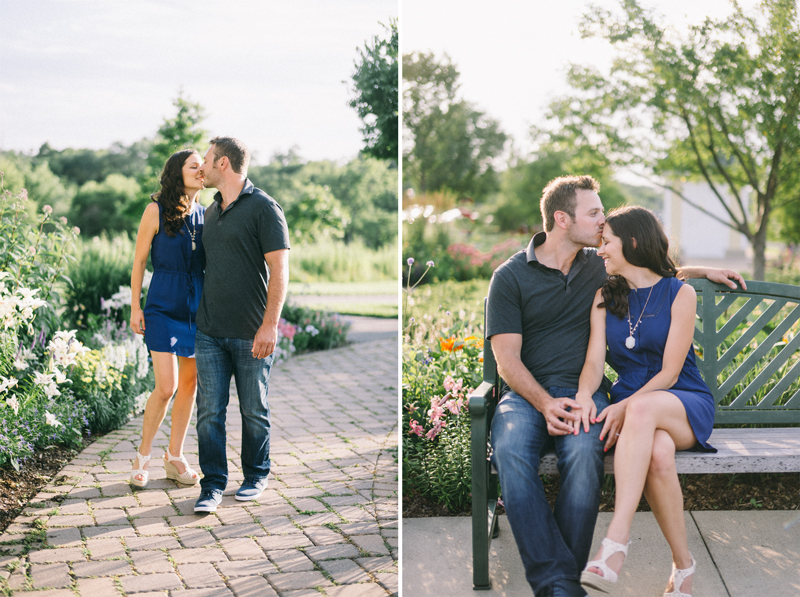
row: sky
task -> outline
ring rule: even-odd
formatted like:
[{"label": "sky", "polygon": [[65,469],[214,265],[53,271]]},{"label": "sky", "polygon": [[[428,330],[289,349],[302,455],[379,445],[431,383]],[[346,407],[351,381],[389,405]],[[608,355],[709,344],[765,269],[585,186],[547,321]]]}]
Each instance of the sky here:
[{"label": "sky", "polygon": [[295,148],[303,159],[344,161],[354,158],[362,147],[361,121],[349,104],[354,63],[367,40],[388,35],[381,25],[398,16],[398,0],[227,0],[215,3],[209,0],[139,0],[130,3],[113,0],[0,0],[0,150],[35,152],[45,142],[56,148],[107,148],[116,141],[126,144],[154,135],[164,119],[175,115],[173,103],[182,88],[185,97],[204,106],[207,117],[202,126],[212,134],[236,136],[247,144],[258,163],[267,163],[273,154]]},{"label": "sky", "polygon": [[[566,73],[569,63],[594,65],[602,69],[610,67],[613,52],[607,43],[598,39],[580,39],[577,24],[589,4],[589,0],[507,0],[490,4],[473,0],[461,0],[456,10],[451,0],[402,0],[401,53],[432,51],[439,58],[446,52],[460,71],[461,96],[500,122],[501,129],[512,136],[516,148],[523,150],[530,147],[528,132],[532,123],[540,122],[550,101],[567,93]],[[644,7],[653,8],[675,27],[685,29],[687,23],[700,23],[705,16],[724,17],[732,12],[729,0],[640,0]],[[619,2],[611,0],[595,0],[595,4],[619,12]],[[739,0],[744,10],[753,10],[757,0]]]}]

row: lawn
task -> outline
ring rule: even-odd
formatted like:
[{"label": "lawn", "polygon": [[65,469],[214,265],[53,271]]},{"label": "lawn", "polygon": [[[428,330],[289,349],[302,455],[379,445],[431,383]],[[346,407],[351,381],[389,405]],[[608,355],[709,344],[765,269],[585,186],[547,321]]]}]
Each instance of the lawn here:
[{"label": "lawn", "polygon": [[398,282],[394,280],[382,280],[384,281],[339,283],[335,282],[314,282],[310,283],[290,282],[289,287],[290,301],[312,308],[334,312],[345,315],[351,315],[390,318],[396,318],[398,314]]}]

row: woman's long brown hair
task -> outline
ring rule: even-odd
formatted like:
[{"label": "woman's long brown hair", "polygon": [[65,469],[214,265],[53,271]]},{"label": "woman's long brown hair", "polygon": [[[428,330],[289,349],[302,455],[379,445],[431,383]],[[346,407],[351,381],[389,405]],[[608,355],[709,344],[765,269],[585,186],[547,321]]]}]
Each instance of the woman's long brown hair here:
[{"label": "woman's long brown hair", "polygon": [[166,162],[160,177],[161,189],[150,197],[161,205],[165,229],[168,236],[174,237],[183,225],[184,217],[189,214],[191,206],[189,198],[184,192],[184,183],[182,169],[189,156],[199,153],[195,150],[190,148],[175,152]]},{"label": "woman's long brown hair", "polygon": [[[613,234],[621,239],[623,256],[633,266],[644,267],[663,277],[676,277],[678,269],[669,255],[669,242],[661,224],[655,215],[650,210],[637,206],[624,206],[609,212],[604,225],[610,227]],[[625,317],[629,311],[628,297],[630,288],[626,279],[618,275],[607,276],[601,290],[603,300],[599,305],[620,318]]]}]

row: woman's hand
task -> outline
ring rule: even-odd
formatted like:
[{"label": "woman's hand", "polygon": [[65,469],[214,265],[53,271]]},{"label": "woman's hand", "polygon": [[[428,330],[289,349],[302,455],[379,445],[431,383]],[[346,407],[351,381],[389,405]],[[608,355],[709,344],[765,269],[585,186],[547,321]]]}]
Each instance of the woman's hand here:
[{"label": "woman's hand", "polygon": [[137,309],[132,308],[131,315],[130,323],[131,327],[136,334],[144,335],[145,323],[143,311],[141,308]]},{"label": "woman's hand", "polygon": [[602,442],[605,438],[606,443],[604,449],[607,452],[615,444],[623,426],[626,408],[626,402],[624,400],[615,404],[606,407],[593,422],[604,422],[599,438]]},{"label": "woman's hand", "polygon": [[580,414],[580,420],[574,422],[574,427],[576,436],[582,424],[585,432],[588,434],[590,423],[594,422],[597,411],[597,407],[591,395],[578,393],[575,398],[581,407],[579,414]]}]

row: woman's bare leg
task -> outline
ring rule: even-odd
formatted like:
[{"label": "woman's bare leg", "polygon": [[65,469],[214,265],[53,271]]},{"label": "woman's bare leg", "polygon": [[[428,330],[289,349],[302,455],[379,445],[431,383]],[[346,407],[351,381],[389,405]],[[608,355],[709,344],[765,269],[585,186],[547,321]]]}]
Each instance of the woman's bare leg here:
[{"label": "woman's bare leg", "polygon": [[[684,502],[675,462],[675,443],[666,431],[660,429],[656,431],[650,465],[644,489],[644,493],[656,519],[671,549],[673,561],[678,569],[690,568],[692,562],[684,520]],[[685,580],[680,588],[683,593],[691,593],[692,585],[692,575]],[[674,589],[670,581],[665,591],[669,592]]]},{"label": "woman's bare leg", "polygon": [[[181,456],[186,435],[194,408],[197,384],[197,372],[194,358],[179,357],[178,380],[178,386],[171,412],[171,429],[169,451],[172,456],[177,458]],[[173,462],[180,474],[185,473],[186,467],[180,462]]]},{"label": "woman's bare leg", "polygon": [[[153,440],[166,414],[169,402],[176,390],[178,379],[178,360],[175,355],[168,353],[151,351],[155,380],[155,387],[148,399],[144,413],[141,444],[139,450],[144,457],[151,454]],[[133,470],[139,468],[138,458],[134,458]],[[142,475],[136,475],[137,480],[143,480]],[[147,471],[149,461],[142,467]]]},{"label": "woman's bare leg", "polygon": [[[654,391],[629,400],[622,429],[616,445],[614,467],[616,484],[615,511],[607,533],[607,538],[625,545],[629,539],[630,528],[644,489],[652,454],[656,431],[660,429],[669,434],[678,449],[688,449],[697,442],[689,423],[682,403],[675,395],[665,391]],[[616,553],[606,561],[610,568],[616,572],[621,569],[624,558],[623,553]],[[681,511],[680,525],[684,525]],[[590,569],[602,575],[597,568]],[[601,550],[595,559],[599,559],[602,554]]]}]

